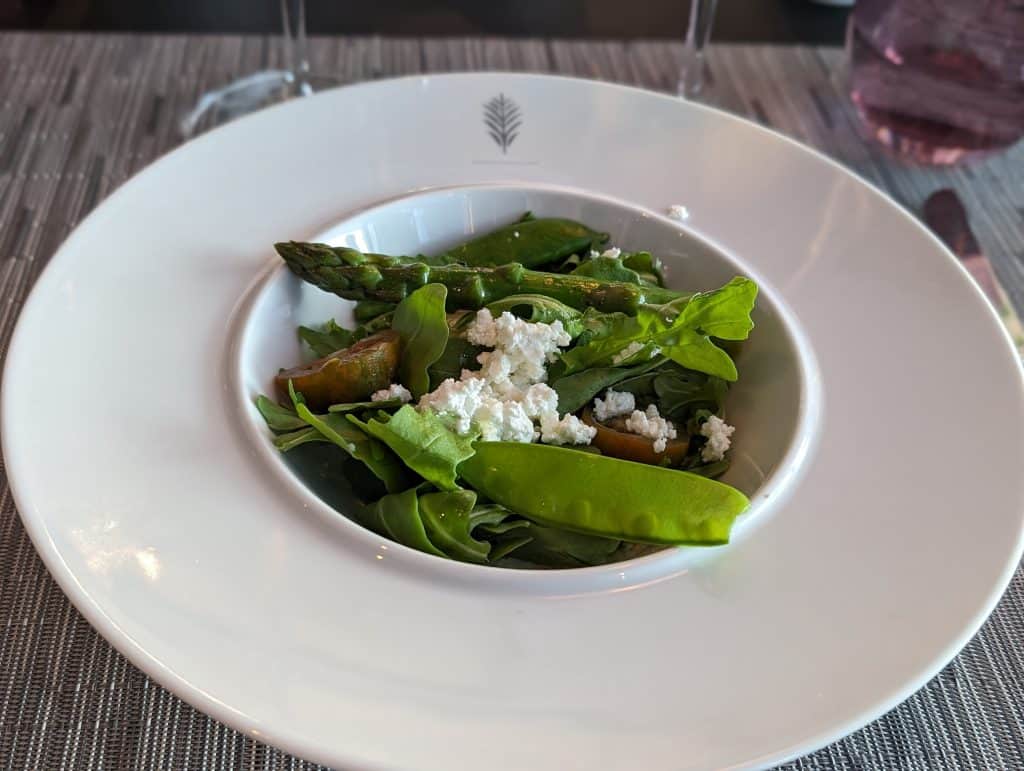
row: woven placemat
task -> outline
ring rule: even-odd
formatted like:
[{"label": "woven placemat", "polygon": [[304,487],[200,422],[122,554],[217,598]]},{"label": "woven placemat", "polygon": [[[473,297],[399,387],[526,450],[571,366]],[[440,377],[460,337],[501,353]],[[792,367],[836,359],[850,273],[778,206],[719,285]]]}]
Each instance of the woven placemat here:
[{"label": "woven placemat", "polygon": [[[39,272],[76,223],[121,182],[178,143],[177,120],[205,92],[239,76],[280,63],[277,41],[260,38],[51,35],[0,33],[0,357],[6,350],[16,317]],[[70,604],[44,568],[22,528],[0,465],[0,769],[310,769],[318,767],[251,740],[202,714],[159,687],[112,649]],[[708,54],[713,78],[708,100],[802,140],[858,171],[915,212],[929,193],[944,186],[957,189],[969,209],[977,235],[1011,304],[1024,308],[1024,150],[1022,146],[980,164],[949,170],[902,168],[859,137],[854,112],[834,77],[843,55],[837,50],[800,47],[716,46]],[[915,696],[867,728],[785,767],[795,769],[1024,769],[1024,579],[1019,571],[997,610],[963,652]],[[675,44],[486,39],[345,39],[312,41],[313,70],[337,74],[345,83],[414,72],[478,69],[548,71],[673,90],[681,49]]]}]

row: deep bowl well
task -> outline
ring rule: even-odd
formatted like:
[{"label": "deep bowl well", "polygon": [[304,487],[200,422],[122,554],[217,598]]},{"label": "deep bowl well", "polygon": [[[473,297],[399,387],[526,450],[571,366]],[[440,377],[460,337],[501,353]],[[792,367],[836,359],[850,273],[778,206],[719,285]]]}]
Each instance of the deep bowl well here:
[{"label": "deep bowl well", "polygon": [[[774,507],[798,477],[813,444],[820,398],[815,362],[796,321],[777,294],[740,261],[697,236],[680,222],[613,199],[564,188],[487,185],[433,190],[400,197],[350,215],[336,225],[309,239],[371,252],[396,254],[438,253],[474,235],[508,224],[529,210],[538,216],[569,217],[612,235],[609,243],[627,250],[648,250],[664,261],[668,286],[679,289],[706,290],[718,287],[736,275],[746,275],[759,282],[760,290],[754,313],[755,328],[736,360],[741,375],[725,402],[729,422],[736,426],[731,467],[721,480],[742,490],[751,500],[751,507],[734,525],[734,539],[767,510]],[[259,393],[274,394],[273,377],[281,367],[296,365],[309,353],[303,352],[296,334],[297,325],[317,325],[332,317],[345,326],[353,326],[353,304],[298,280],[278,260],[254,288],[241,316],[236,375],[240,407],[250,434],[288,482],[301,492],[312,488],[321,503],[343,512],[352,500],[329,481],[321,482],[296,472],[269,442],[270,434],[252,402]],[[306,238],[303,234],[281,233],[281,239]],[[362,529],[346,518],[345,526]],[[657,560],[663,553],[640,559]],[[691,553],[715,550],[688,549]]]}]

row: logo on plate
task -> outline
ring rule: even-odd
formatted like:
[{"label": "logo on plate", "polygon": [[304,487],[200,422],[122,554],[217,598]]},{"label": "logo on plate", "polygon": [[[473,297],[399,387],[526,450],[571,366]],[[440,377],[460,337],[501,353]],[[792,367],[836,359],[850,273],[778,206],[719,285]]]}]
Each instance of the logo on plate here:
[{"label": "logo on plate", "polygon": [[484,122],[489,135],[505,154],[518,135],[522,122],[522,112],[517,104],[500,92],[499,95],[487,101],[484,105]]}]

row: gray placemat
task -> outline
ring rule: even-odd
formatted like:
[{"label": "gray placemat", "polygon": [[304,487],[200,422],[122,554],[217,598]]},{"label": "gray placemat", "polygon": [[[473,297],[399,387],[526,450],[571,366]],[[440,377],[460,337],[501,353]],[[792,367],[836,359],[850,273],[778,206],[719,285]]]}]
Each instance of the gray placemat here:
[{"label": "gray placemat", "polygon": [[[204,91],[255,70],[280,64],[276,41],[259,38],[0,34],[0,356],[4,355],[18,311],[43,266],[77,222],[120,183],[179,142],[175,123]],[[41,564],[20,523],[1,463],[0,467],[0,769],[309,769],[317,767],[250,739],[201,714],[148,679],[108,645],[73,608]],[[1024,148],[1020,146],[986,162],[954,170],[909,169],[894,164],[858,136],[853,112],[834,76],[842,57],[840,51],[802,47],[716,46],[709,56],[714,79],[710,100],[813,145],[877,183],[913,211],[937,187],[955,187],[967,203],[981,244],[1018,311],[1024,304]],[[787,766],[794,769],[1024,769],[1024,582],[1019,571],[1004,599],[978,635],[950,665],[907,702],[856,734]],[[457,38],[424,40],[361,38],[312,41],[313,68],[354,81],[414,72],[477,69],[549,71],[672,90],[681,50],[674,44]]]}]

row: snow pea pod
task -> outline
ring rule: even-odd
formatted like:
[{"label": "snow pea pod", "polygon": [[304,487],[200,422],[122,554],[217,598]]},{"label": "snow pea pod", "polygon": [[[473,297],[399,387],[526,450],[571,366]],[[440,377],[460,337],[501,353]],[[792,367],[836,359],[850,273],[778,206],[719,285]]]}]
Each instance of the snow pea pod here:
[{"label": "snow pea pod", "polygon": [[543,265],[576,253],[585,253],[607,241],[608,234],[594,231],[582,224],[571,220],[554,218],[541,218],[521,221],[493,231],[451,249],[443,257],[472,267],[489,266],[498,266],[514,262],[530,267]]},{"label": "snow pea pod", "polygon": [[690,473],[546,445],[497,442],[478,442],[475,454],[460,465],[459,474],[483,496],[539,523],[588,534],[642,543],[677,545],[715,545],[728,543],[732,522],[750,504],[744,494],[728,485]]}]

